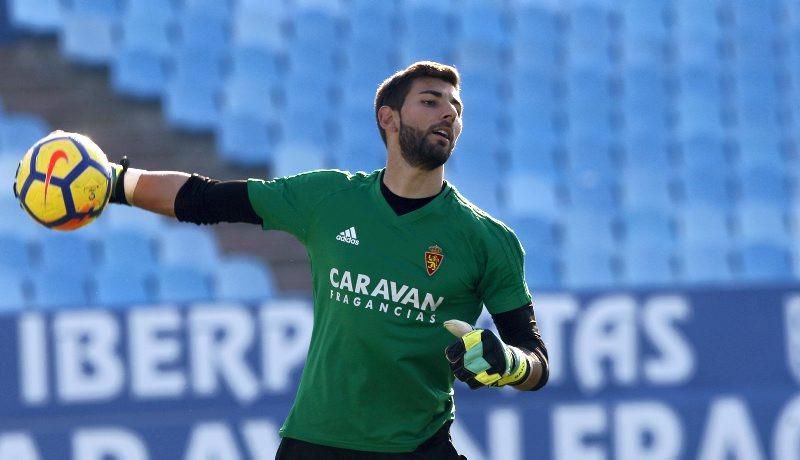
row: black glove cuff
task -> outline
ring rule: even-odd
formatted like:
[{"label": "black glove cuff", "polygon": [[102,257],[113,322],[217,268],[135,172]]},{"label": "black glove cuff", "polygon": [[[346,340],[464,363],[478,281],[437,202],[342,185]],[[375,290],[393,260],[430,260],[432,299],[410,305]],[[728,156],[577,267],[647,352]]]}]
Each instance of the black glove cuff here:
[{"label": "black glove cuff", "polygon": [[125,193],[124,186],[125,172],[129,169],[130,163],[127,156],[123,156],[120,162],[122,169],[117,179],[109,201],[112,203],[130,206]]}]

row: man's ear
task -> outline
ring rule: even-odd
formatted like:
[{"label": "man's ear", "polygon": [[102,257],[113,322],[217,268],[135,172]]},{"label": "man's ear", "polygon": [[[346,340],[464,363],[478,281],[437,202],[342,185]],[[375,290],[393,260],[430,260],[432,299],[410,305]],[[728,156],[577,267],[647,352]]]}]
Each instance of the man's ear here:
[{"label": "man's ear", "polygon": [[392,109],[391,107],[387,106],[381,106],[378,111],[378,119],[381,127],[387,132],[399,132],[399,114]]}]

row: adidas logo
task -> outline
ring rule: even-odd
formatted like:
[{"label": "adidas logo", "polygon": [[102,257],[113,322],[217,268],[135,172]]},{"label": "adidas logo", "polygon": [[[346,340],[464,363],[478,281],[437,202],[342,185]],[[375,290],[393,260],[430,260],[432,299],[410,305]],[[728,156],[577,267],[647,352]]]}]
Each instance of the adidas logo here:
[{"label": "adidas logo", "polygon": [[360,244],[357,236],[355,227],[351,227],[346,230],[341,232],[337,235],[336,239],[343,242],[358,246]]}]

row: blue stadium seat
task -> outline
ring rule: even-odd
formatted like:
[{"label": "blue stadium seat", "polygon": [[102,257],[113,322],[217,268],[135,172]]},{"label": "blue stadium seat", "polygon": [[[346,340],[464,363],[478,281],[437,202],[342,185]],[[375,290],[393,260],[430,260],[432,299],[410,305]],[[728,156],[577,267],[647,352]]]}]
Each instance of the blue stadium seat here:
[{"label": "blue stadium seat", "polygon": [[755,242],[750,244],[746,244],[740,251],[741,271],[736,278],[748,281],[770,281],[772,282],[781,281],[788,282],[792,277],[791,258],[791,254],[786,250],[785,246],[761,242]]},{"label": "blue stadium seat", "polygon": [[[175,39],[173,30],[176,25],[177,16],[172,10],[159,8],[152,10],[133,12],[129,8],[121,18],[120,28],[121,32],[120,48],[141,51],[146,51],[155,55],[165,57],[169,55],[173,48]],[[139,4],[139,2],[131,2],[130,7]]]},{"label": "blue stadium seat", "polygon": [[626,67],[623,74],[623,95],[622,102],[624,111],[634,120],[641,116],[645,116],[647,112],[659,109],[664,109],[668,106],[667,83],[666,74],[655,67],[639,64]]},{"label": "blue stadium seat", "polygon": [[624,268],[622,272],[622,282],[633,287],[638,287],[662,285],[667,285],[675,282],[676,276],[673,264],[673,254],[671,249],[662,245],[650,245],[626,247],[622,254],[622,264]]},{"label": "blue stadium seat", "polygon": [[727,214],[719,208],[709,205],[690,204],[678,209],[677,214],[680,241],[687,245],[705,245],[714,243],[727,245],[731,240]]},{"label": "blue stadium seat", "polygon": [[6,270],[0,267],[0,290],[3,294],[0,298],[0,315],[6,312],[14,312],[22,310],[28,305],[28,301],[26,297],[25,286],[25,279],[21,274]]},{"label": "blue stadium seat", "polygon": [[742,200],[754,203],[763,203],[766,205],[776,205],[788,207],[790,202],[789,184],[783,170],[776,169],[762,166],[749,168],[741,171],[739,176],[740,194]]},{"label": "blue stadium seat", "polygon": [[595,211],[580,211],[570,210],[562,214],[563,247],[567,250],[572,250],[578,253],[582,249],[604,251],[610,254],[616,245],[616,240],[613,217],[609,214]]},{"label": "blue stadium seat", "polygon": [[211,230],[192,226],[175,225],[167,227],[161,232],[158,243],[159,263],[166,266],[189,267],[204,273],[212,273],[220,259],[219,250],[214,234]]},{"label": "blue stadium seat", "polygon": [[515,7],[512,15],[515,22],[512,45],[514,67],[518,70],[526,70],[549,71],[554,69],[558,66],[561,56],[561,41],[558,17],[554,12],[539,5],[526,3]]},{"label": "blue stadium seat", "polygon": [[734,0],[730,2],[735,28],[741,30],[750,30],[762,33],[780,26],[779,18],[783,11],[783,4],[788,3],[781,0],[766,0],[758,2],[752,2],[744,0]]},{"label": "blue stadium seat", "polygon": [[654,170],[633,168],[625,171],[620,177],[620,192],[622,206],[627,210],[631,211],[645,209],[655,209],[668,210],[674,206],[671,189],[672,178],[668,170],[658,171]]},{"label": "blue stadium seat", "polygon": [[39,271],[32,279],[34,296],[32,304],[36,309],[85,308],[90,306],[90,300],[88,295],[87,270],[78,270],[74,269],[47,269]]},{"label": "blue stadium seat", "polygon": [[207,48],[191,46],[181,46],[176,50],[173,70],[169,78],[163,100],[166,117],[169,123],[179,128],[192,131],[205,131],[213,129],[219,117],[219,91],[222,86],[222,72],[220,54],[212,47]]},{"label": "blue stadium seat", "polygon": [[230,65],[231,69],[230,76],[245,79],[257,79],[264,83],[275,84],[280,80],[278,58],[276,53],[268,49],[245,45],[237,45],[230,48]]},{"label": "blue stadium seat", "polygon": [[535,252],[528,252],[525,257],[525,275],[527,284],[533,289],[540,290],[540,289],[549,290],[557,289],[561,286],[560,275],[557,267],[559,263],[551,251],[537,251]]},{"label": "blue stadium seat", "polygon": [[13,271],[21,275],[30,275],[34,268],[33,259],[31,255],[31,249],[26,239],[18,235],[4,233],[0,233],[0,272],[4,271]]},{"label": "blue stadium seat", "polygon": [[294,33],[292,41],[295,43],[305,43],[318,46],[323,45],[329,46],[340,41],[341,31],[341,24],[339,18],[326,11],[321,10],[299,9],[292,17],[293,21]]},{"label": "blue stadium seat", "polygon": [[25,238],[33,238],[47,231],[32,219],[26,215],[24,210],[20,206],[19,202],[13,197],[9,190],[8,194],[0,194],[0,233],[9,234]]},{"label": "blue stadium seat", "polygon": [[99,240],[101,259],[101,267],[108,271],[127,271],[133,273],[146,273],[155,268],[158,263],[155,250],[155,243],[152,237],[145,232],[140,231],[134,227],[127,229],[119,229],[109,228]]},{"label": "blue stadium seat", "polygon": [[179,0],[138,0],[134,1],[129,1],[124,3],[124,7],[123,16],[134,16],[142,18],[147,18],[151,21],[156,22],[162,21],[166,18],[173,18],[177,12],[179,4]]},{"label": "blue stadium seat", "polygon": [[273,146],[277,143],[274,133],[276,129],[270,122],[264,121],[254,115],[229,113],[223,111],[218,122],[215,139],[217,148],[221,158],[229,163],[242,166],[266,166],[270,164],[273,158]]},{"label": "blue stadium seat", "polygon": [[781,245],[788,245],[790,238],[788,226],[788,221],[785,208],[775,204],[745,202],[735,209],[734,214],[737,224],[737,231],[738,240],[746,244],[757,242],[768,242]]},{"label": "blue stadium seat", "polygon": [[274,121],[279,110],[275,102],[276,89],[271,83],[269,77],[242,76],[236,75],[228,80],[223,88],[222,109],[222,115],[245,115],[266,123]]},{"label": "blue stadium seat", "polygon": [[555,217],[561,210],[555,183],[551,178],[539,176],[532,172],[512,171],[501,184],[504,188],[504,196],[509,213],[516,216],[532,216]]},{"label": "blue stadium seat", "polygon": [[697,134],[685,138],[680,144],[683,166],[685,171],[692,171],[716,169],[720,169],[725,170],[729,164],[728,157],[726,152],[723,138],[719,138],[706,134]]},{"label": "blue stadium seat", "polygon": [[0,156],[5,155],[10,155],[18,160],[35,142],[46,135],[50,130],[46,121],[42,118],[36,115],[28,114],[6,113],[0,120]]},{"label": "blue stadium seat", "polygon": [[166,228],[166,218],[158,215],[138,208],[126,206],[112,205],[106,208],[97,222],[105,221],[109,229],[128,230],[134,228],[138,231],[150,236],[152,238],[158,237]]},{"label": "blue stadium seat", "polygon": [[204,272],[188,266],[163,266],[154,272],[156,281],[155,298],[155,302],[160,303],[175,303],[179,304],[203,301],[208,301],[213,299],[213,293],[210,286],[208,277]]},{"label": "blue stadium seat", "polygon": [[41,253],[40,257],[42,269],[55,271],[70,272],[81,275],[85,274],[92,270],[95,264],[94,249],[91,241],[76,233],[68,233],[46,232],[40,242]]},{"label": "blue stadium seat", "polygon": [[403,47],[406,61],[414,60],[421,55],[428,54],[432,60],[443,59],[438,62],[446,62],[453,51],[452,42],[452,36],[453,30],[449,15],[444,12],[433,9],[427,5],[423,6],[409,6],[403,15],[404,23],[406,27],[403,37]]},{"label": "blue stadium seat", "polygon": [[10,19],[12,25],[29,32],[46,34],[58,32],[62,22],[63,8],[61,0],[9,0],[7,3],[8,12]]},{"label": "blue stadium seat", "polygon": [[461,39],[463,44],[468,47],[475,46],[486,46],[497,49],[503,49],[508,46],[510,40],[509,33],[509,25],[506,20],[502,6],[496,3],[480,2],[472,2],[459,9],[461,22]]},{"label": "blue stadium seat", "polygon": [[366,110],[362,109],[345,112],[343,119],[343,127],[339,144],[333,152],[334,156],[334,166],[343,170],[356,171],[360,170],[369,171],[381,168],[385,162],[386,150],[377,129],[375,116],[367,105]]},{"label": "blue stadium seat", "polygon": [[633,1],[623,1],[621,7],[624,25],[622,34],[625,45],[626,62],[645,62],[653,64],[652,60],[662,58],[669,38],[669,31],[666,19],[669,5],[668,0],[658,0],[649,2]]},{"label": "blue stadium seat", "polygon": [[275,282],[271,273],[264,263],[252,257],[239,256],[223,259],[216,272],[216,298],[225,301],[258,302],[271,298],[276,294]]},{"label": "blue stadium seat", "polygon": [[771,130],[764,128],[759,128],[741,127],[735,143],[738,152],[737,161],[738,167],[743,170],[755,168],[766,168],[778,170],[782,170],[786,168],[781,135],[775,130]]},{"label": "blue stadium seat", "polygon": [[614,269],[614,261],[611,255],[604,251],[596,251],[583,249],[576,251],[568,249],[562,252],[562,270],[561,285],[566,288],[573,289],[593,289],[610,288],[617,284],[617,275]]},{"label": "blue stadium seat", "polygon": [[624,230],[624,237],[623,241],[625,246],[631,248],[642,248],[646,247],[652,249],[658,247],[671,248],[676,240],[672,221],[670,216],[666,210],[653,208],[641,208],[625,212],[622,216],[622,223]]},{"label": "blue stadium seat", "polygon": [[618,203],[616,185],[612,180],[610,175],[601,175],[594,171],[584,171],[567,177],[566,186],[570,204],[573,209],[581,209],[610,212],[616,207]]},{"label": "blue stadium seat", "polygon": [[605,180],[614,177],[617,165],[612,152],[612,136],[611,132],[583,133],[574,134],[569,132],[567,140],[567,147],[564,155],[570,174],[583,178],[588,177],[595,177],[601,180]]},{"label": "blue stadium seat", "polygon": [[319,145],[311,144],[306,141],[299,142],[291,141],[286,141],[277,145],[274,156],[273,176],[278,177],[292,175],[311,170],[325,168],[327,165],[327,160]]},{"label": "blue stadium seat", "polygon": [[570,9],[570,25],[565,38],[568,45],[568,60],[572,66],[602,69],[609,69],[611,62],[610,48],[611,34],[608,11],[596,5],[580,5]]},{"label": "blue stadium seat", "polygon": [[229,21],[227,17],[216,16],[202,11],[183,10],[179,16],[177,26],[178,42],[182,48],[187,48],[202,49],[212,54],[219,54],[224,52],[230,41]]},{"label": "blue stadium seat", "polygon": [[452,173],[448,174],[448,179],[459,191],[466,198],[480,208],[492,215],[496,215],[500,212],[501,206],[498,193],[499,185],[497,182],[487,178],[486,174],[478,174],[474,173],[460,174]]},{"label": "blue stadium seat", "polygon": [[633,129],[624,131],[622,138],[624,149],[624,166],[632,171],[641,171],[653,175],[669,175],[673,168],[673,161],[668,134],[665,130],[652,129]]},{"label": "blue stadium seat", "polygon": [[510,165],[512,170],[525,171],[555,180],[559,173],[560,169],[555,160],[558,139],[550,131],[540,131],[523,127],[515,128],[508,146],[510,158]]},{"label": "blue stadium seat", "polygon": [[210,16],[223,17],[230,15],[232,8],[231,4],[235,2],[231,0],[183,0],[183,9],[195,12],[201,12]]},{"label": "blue stadium seat", "polygon": [[277,51],[285,49],[288,44],[288,39],[283,32],[283,23],[286,19],[287,13],[287,8],[283,2],[264,2],[259,0],[252,2],[239,2],[231,18],[232,30],[232,41],[235,45],[260,48],[268,50]]},{"label": "blue stadium seat", "polygon": [[59,45],[63,55],[69,59],[86,65],[100,65],[110,63],[116,53],[118,42],[116,33],[121,15],[120,2],[115,1],[75,0],[63,11]]},{"label": "blue stadium seat", "polygon": [[680,35],[696,34],[710,38],[715,37],[720,31],[720,25],[718,7],[718,2],[698,2],[691,0],[673,0],[672,5],[675,15],[674,26]]},{"label": "blue stadium seat", "polygon": [[727,175],[718,168],[708,168],[686,171],[682,176],[682,188],[684,195],[685,202],[688,204],[699,204],[717,206],[723,209],[729,208],[732,203],[732,198]]},{"label": "blue stadium seat", "polygon": [[733,280],[733,273],[731,265],[729,250],[719,243],[712,242],[703,244],[699,243],[692,244],[682,247],[680,256],[682,271],[682,279],[687,282],[699,284],[706,283],[711,283],[718,284],[727,283]]},{"label": "blue stadium seat", "polygon": [[539,216],[511,216],[504,219],[515,232],[526,252],[530,253],[532,252],[536,253],[549,250],[552,251],[557,245],[557,241],[554,221],[550,218]]},{"label": "blue stadium seat", "polygon": [[147,272],[130,271],[122,267],[117,269],[102,269],[94,273],[91,283],[91,292],[94,303],[100,306],[116,308],[150,304],[155,302],[153,289],[149,285],[149,280]]},{"label": "blue stadium seat", "polygon": [[161,95],[167,82],[167,62],[165,58],[147,51],[132,50],[123,48],[116,53],[112,66],[111,73],[112,86],[116,91],[128,96],[144,99],[158,99]]},{"label": "blue stadium seat", "polygon": [[349,19],[351,32],[350,37],[353,42],[375,43],[388,42],[394,34],[398,32],[396,17],[398,14],[394,5],[390,2],[376,2],[372,1],[364,2],[353,4],[350,10]]}]

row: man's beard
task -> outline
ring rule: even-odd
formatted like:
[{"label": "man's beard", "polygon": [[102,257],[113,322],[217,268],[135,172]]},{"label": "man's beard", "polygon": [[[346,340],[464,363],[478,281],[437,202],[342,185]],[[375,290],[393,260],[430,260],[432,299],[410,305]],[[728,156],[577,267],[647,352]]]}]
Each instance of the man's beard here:
[{"label": "man's beard", "polygon": [[430,132],[427,133],[405,124],[400,120],[399,142],[402,156],[410,166],[419,168],[429,171],[433,170],[443,165],[449,158],[455,143],[451,140],[446,146],[442,146],[437,143],[431,142],[426,139]]}]

